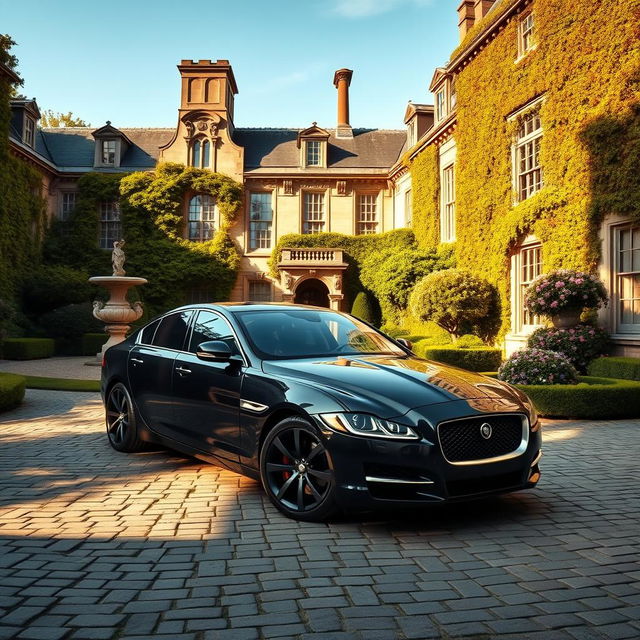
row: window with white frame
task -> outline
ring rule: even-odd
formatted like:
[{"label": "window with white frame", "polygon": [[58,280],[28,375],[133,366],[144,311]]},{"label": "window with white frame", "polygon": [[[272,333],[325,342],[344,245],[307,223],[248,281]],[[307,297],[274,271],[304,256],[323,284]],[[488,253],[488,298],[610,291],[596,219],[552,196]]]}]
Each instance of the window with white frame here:
[{"label": "window with white frame", "polygon": [[439,120],[443,119],[446,114],[446,89],[444,86],[441,90],[437,91],[436,96],[436,119]]},{"label": "window with white frame", "polygon": [[408,124],[408,146],[410,147],[414,145],[417,141],[416,126],[416,120],[414,119]]},{"label": "window with white frame", "polygon": [[378,223],[377,198],[377,194],[358,194],[356,225],[356,235],[375,234],[377,231]]},{"label": "window with white frame", "polygon": [[251,193],[250,198],[249,227],[249,250],[266,249],[271,248],[271,243],[273,212],[271,202],[271,193]]},{"label": "window with white frame", "polygon": [[306,143],[306,166],[322,166],[322,152],[321,141],[315,140],[308,140]]},{"label": "window with white frame", "polygon": [[100,205],[100,229],[99,246],[103,249],[113,249],[113,243],[122,237],[122,230],[119,206],[117,202],[102,202]]},{"label": "window with white frame", "polygon": [[208,168],[210,165],[210,142],[207,140],[199,140],[194,141],[192,145],[190,157],[190,165],[199,168]]},{"label": "window with white frame", "polygon": [[215,206],[213,198],[209,195],[195,195],[189,200],[188,217],[188,239],[195,242],[203,242],[212,239],[215,232]]},{"label": "window with white frame", "polygon": [[539,110],[536,109],[525,114],[521,117],[517,134],[514,157],[514,181],[519,202],[526,199],[541,189],[543,185],[543,177],[540,162],[540,147],[542,135],[542,128]]},{"label": "window with white frame", "polygon": [[613,283],[614,290],[612,296],[615,302],[615,327],[616,333],[629,333],[640,334],[640,224],[624,224],[613,228]]},{"label": "window with white frame", "polygon": [[257,302],[270,302],[272,298],[271,293],[271,285],[269,281],[263,280],[249,280],[248,285],[248,301]]},{"label": "window with white frame", "polygon": [[529,333],[542,324],[540,317],[529,312],[526,308],[524,303],[526,290],[533,280],[542,273],[542,248],[540,243],[535,240],[522,245],[512,259],[512,305],[514,324],[512,331],[517,334],[525,334]]},{"label": "window with white frame", "polygon": [[405,223],[407,227],[410,227],[412,223],[412,191],[413,190],[409,189],[404,192],[404,207]]},{"label": "window with white frame", "polygon": [[104,165],[115,165],[116,151],[116,140],[102,140],[102,158],[101,163]]},{"label": "window with white frame", "polygon": [[449,100],[449,110],[452,111],[455,109],[457,103],[457,99],[456,84],[455,77],[452,77],[450,81]]},{"label": "window with white frame", "polygon": [[33,148],[35,147],[35,121],[30,117],[25,115],[24,126],[24,133],[23,140],[25,144]]},{"label": "window with white frame", "polygon": [[442,170],[441,181],[441,204],[440,227],[440,242],[452,242],[456,240],[455,199],[455,168],[454,164],[450,164]]},{"label": "window with white frame", "polygon": [[535,30],[534,13],[530,12],[520,18],[518,25],[518,57],[521,57],[534,48],[535,48]]},{"label": "window with white frame", "polygon": [[324,193],[318,193],[309,192],[304,193],[303,206],[303,234],[309,234],[322,233],[325,229]]},{"label": "window with white frame", "polygon": [[60,206],[58,214],[58,219],[62,222],[68,222],[72,212],[75,210],[77,193],[75,192],[62,192],[60,199]]}]

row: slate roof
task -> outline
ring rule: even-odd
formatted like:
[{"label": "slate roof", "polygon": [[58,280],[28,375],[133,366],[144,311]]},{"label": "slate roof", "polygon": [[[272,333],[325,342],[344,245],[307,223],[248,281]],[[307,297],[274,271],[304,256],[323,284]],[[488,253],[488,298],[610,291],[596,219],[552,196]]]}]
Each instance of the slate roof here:
[{"label": "slate roof", "polygon": [[[330,134],[327,152],[327,166],[329,170],[380,169],[388,169],[397,161],[406,143],[406,130],[353,129],[353,138],[335,138],[335,130],[328,130]],[[297,169],[300,164],[300,152],[297,146],[298,129],[239,128],[234,131],[233,141],[245,148],[245,170],[274,169]]]}]

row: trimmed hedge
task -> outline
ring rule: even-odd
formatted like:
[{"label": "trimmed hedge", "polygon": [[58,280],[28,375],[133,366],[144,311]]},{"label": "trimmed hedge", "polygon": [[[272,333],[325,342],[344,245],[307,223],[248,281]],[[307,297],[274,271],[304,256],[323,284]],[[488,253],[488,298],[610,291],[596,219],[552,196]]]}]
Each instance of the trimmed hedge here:
[{"label": "trimmed hedge", "polygon": [[85,333],[82,337],[82,355],[94,355],[101,351],[102,347],[109,337],[109,335],[105,333]]},{"label": "trimmed hedge", "polygon": [[514,385],[529,396],[541,416],[564,418],[605,419],[640,418],[640,382],[600,377],[580,376],[578,385]]},{"label": "trimmed hedge", "polygon": [[25,392],[26,382],[24,377],[17,375],[5,373],[0,373],[0,412],[7,410],[19,405],[23,400]]},{"label": "trimmed hedge", "polygon": [[488,347],[472,348],[440,347],[433,347],[420,341],[414,345],[413,351],[420,357],[459,367],[467,370],[480,372],[487,371],[495,371],[499,366],[502,359],[502,353],[500,349]]},{"label": "trimmed hedge", "polygon": [[4,340],[2,344],[3,357],[10,360],[27,360],[48,358],[53,355],[55,347],[55,340],[48,338],[10,338]]},{"label": "trimmed hedge", "polygon": [[597,376],[640,381],[640,358],[626,357],[601,357],[592,361],[588,367],[588,374],[591,376]]}]

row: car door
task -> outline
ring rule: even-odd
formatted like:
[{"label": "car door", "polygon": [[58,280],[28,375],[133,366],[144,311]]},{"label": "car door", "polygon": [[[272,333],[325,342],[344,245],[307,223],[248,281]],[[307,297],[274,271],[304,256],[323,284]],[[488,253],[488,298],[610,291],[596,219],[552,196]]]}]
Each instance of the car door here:
[{"label": "car door", "polygon": [[138,342],[130,351],[128,363],[128,376],[133,399],[145,422],[152,431],[168,437],[175,437],[173,414],[172,380],[174,373],[174,360],[184,345],[193,311],[188,310],[166,315],[143,330]]},{"label": "car door", "polygon": [[226,342],[234,355],[239,356],[240,352],[233,332],[227,320],[217,313],[210,310],[199,310],[192,325],[189,342],[185,352],[178,354],[174,363],[173,387],[175,431],[190,446],[233,461],[238,461],[240,442],[239,415],[243,372],[242,362],[239,358],[232,362],[217,362],[201,360],[196,355],[198,345],[205,341],[218,340]]}]

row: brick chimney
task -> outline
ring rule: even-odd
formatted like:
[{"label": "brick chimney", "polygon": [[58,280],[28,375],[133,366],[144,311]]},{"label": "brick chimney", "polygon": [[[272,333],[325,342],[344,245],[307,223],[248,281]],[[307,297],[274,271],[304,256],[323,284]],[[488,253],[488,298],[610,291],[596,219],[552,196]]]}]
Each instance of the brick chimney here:
[{"label": "brick chimney", "polygon": [[349,88],[353,72],[354,71],[344,68],[336,71],[334,75],[334,85],[337,89],[338,93],[337,110],[338,118],[336,132],[336,137],[341,138],[353,138],[353,133],[349,118]]},{"label": "brick chimney", "polygon": [[474,24],[475,14],[475,8],[476,0],[462,0],[459,5],[457,10],[458,12],[458,22],[460,38],[461,42]]},{"label": "brick chimney", "polygon": [[474,11],[474,24],[478,23],[482,20],[494,3],[494,0],[475,0]]}]

